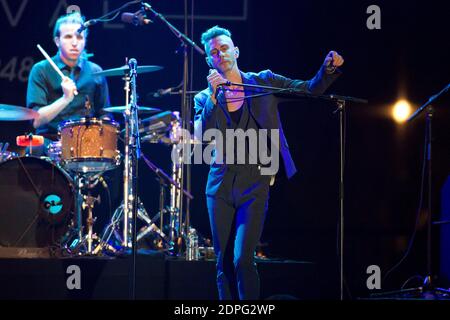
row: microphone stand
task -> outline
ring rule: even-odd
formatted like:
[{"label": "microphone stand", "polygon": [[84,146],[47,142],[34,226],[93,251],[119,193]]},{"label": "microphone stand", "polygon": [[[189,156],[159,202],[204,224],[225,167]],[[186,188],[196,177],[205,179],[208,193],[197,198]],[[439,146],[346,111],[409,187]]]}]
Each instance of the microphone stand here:
[{"label": "microphone stand", "polygon": [[345,96],[332,94],[324,95],[308,93],[295,88],[287,88],[257,85],[240,83],[236,83],[228,81],[221,86],[240,86],[246,88],[250,88],[270,90],[275,92],[265,92],[268,94],[273,94],[278,97],[287,98],[297,99],[300,97],[333,101],[339,100],[357,103],[367,104],[369,100],[349,96]]},{"label": "microphone stand", "polygon": [[[172,91],[169,93],[167,94],[172,95],[182,95],[182,90],[178,91]],[[186,91],[186,95],[192,95],[190,96],[198,94],[198,93],[202,91]]]},{"label": "microphone stand", "polygon": [[256,92],[262,92],[259,90],[271,90],[265,94],[273,94],[278,97],[296,99],[300,98],[317,99],[331,101],[336,104],[337,108],[333,113],[339,113],[339,144],[340,170],[339,193],[340,231],[339,249],[340,283],[340,299],[344,301],[344,180],[345,158],[345,150],[344,129],[345,125],[344,121],[345,117],[345,106],[347,102],[367,104],[368,100],[353,97],[330,94],[331,95],[320,95],[308,93],[295,88],[284,88],[258,85],[235,83],[229,81],[222,86],[240,86],[246,88],[260,89]]},{"label": "microphone stand", "polygon": [[432,270],[431,244],[432,240],[432,225],[440,225],[448,223],[450,221],[442,221],[432,222],[432,120],[434,111],[432,104],[435,101],[450,89],[450,83],[437,94],[429,98],[429,100],[415,111],[407,120],[407,122],[411,122],[413,120],[426,109],[425,128],[425,140],[426,156],[427,178],[428,189],[427,198],[427,206],[428,210],[427,219],[427,241],[426,245],[427,249],[426,251],[427,259],[427,274],[424,278],[423,286],[415,288],[405,289],[382,293],[374,294],[371,296],[386,296],[407,293],[419,293],[423,295],[427,293],[431,293],[434,295],[443,294],[450,295],[450,290],[435,287],[433,283]]},{"label": "microphone stand", "polygon": [[[100,17],[95,19],[90,19],[83,24],[78,30],[77,32],[80,33],[89,27],[100,22],[107,22],[111,20],[116,18],[120,11],[134,4],[140,3],[142,1],[138,0],[134,0],[126,3],[120,7],[107,13]],[[117,15],[110,19],[106,19],[113,14],[117,14]]]},{"label": "microphone stand", "polygon": [[429,100],[413,113],[407,120],[407,122],[411,122],[413,120],[426,109],[426,127],[425,131],[426,137],[426,143],[425,148],[427,148],[426,166],[427,166],[428,199],[427,208],[428,206],[427,225],[427,274],[425,278],[424,285],[425,290],[434,291],[437,293],[442,293],[449,294],[450,290],[446,290],[441,288],[434,288],[432,276],[432,259],[431,254],[432,224],[440,224],[438,223],[432,223],[432,147],[432,120],[434,111],[432,104],[442,95],[450,89],[450,83],[445,87],[439,93],[429,98]]},{"label": "microphone stand", "polygon": [[166,184],[176,186],[174,187],[183,192],[183,194],[191,200],[194,199],[194,198],[191,193],[186,190],[182,188],[182,186],[175,181],[166,173],[152,162],[142,153],[141,152],[141,156],[144,161],[151,170],[162,180],[166,181]]},{"label": "microphone stand", "polygon": [[[181,98],[181,111],[183,134],[190,133],[191,124],[190,101],[187,100],[188,95],[189,77],[188,46],[196,50],[200,55],[205,55],[205,52],[189,38],[174,26],[161,14],[155,11],[150,4],[142,1],[141,5],[144,10],[149,12],[156,18],[163,22],[176,37],[181,41],[181,45],[183,49],[183,78]],[[186,218],[185,229],[183,229],[182,217],[183,211],[183,197],[184,193],[182,192],[176,202],[177,202],[176,206],[178,207],[179,214],[178,221],[174,224],[180,227],[178,231],[177,229],[178,237],[182,237],[189,232],[189,202],[190,198],[188,197],[186,201],[187,206],[186,211]],[[184,158],[182,155],[180,166],[180,183],[182,188],[185,184],[184,175],[184,170],[186,165],[188,180],[190,177],[190,164],[183,163]],[[187,181],[187,191],[190,192],[190,181]],[[186,22],[187,16],[185,13],[185,32],[187,32],[187,24]],[[189,137],[183,136],[183,141],[188,141]],[[186,2],[184,7],[187,7]]]}]

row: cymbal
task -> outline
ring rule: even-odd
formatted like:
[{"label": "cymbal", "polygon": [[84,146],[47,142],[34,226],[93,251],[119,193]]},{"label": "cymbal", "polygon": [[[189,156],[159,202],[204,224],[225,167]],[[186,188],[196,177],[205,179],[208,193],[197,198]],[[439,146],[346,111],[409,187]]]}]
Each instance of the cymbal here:
[{"label": "cymbal", "polygon": [[35,118],[38,117],[38,112],[34,110],[18,106],[8,105],[4,104],[0,104],[0,121],[13,121],[30,120]]},{"label": "cymbal", "polygon": [[[118,68],[109,69],[93,73],[93,75],[98,76],[103,76],[107,77],[116,76],[123,76],[129,73],[129,67],[130,66],[126,65]],[[147,65],[145,66],[138,66],[137,69],[137,73],[139,74],[153,72],[163,69],[163,67],[161,66]]]},{"label": "cymbal", "polygon": [[167,123],[170,123],[171,121],[176,119],[174,112],[170,111],[164,111],[148,118],[143,119],[142,122],[143,123],[154,123],[160,121],[167,121]]},{"label": "cymbal", "polygon": [[[156,113],[161,112],[161,109],[157,108],[149,107],[138,106],[138,113]],[[118,113],[122,113],[126,110],[126,106],[114,106],[110,107],[104,108],[102,109],[107,112]]]}]

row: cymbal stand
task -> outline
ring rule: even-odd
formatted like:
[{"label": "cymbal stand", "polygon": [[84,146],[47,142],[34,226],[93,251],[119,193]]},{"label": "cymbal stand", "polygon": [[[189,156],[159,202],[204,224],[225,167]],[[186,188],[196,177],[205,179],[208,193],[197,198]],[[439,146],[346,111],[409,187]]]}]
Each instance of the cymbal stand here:
[{"label": "cymbal stand", "polygon": [[125,105],[127,108],[124,113],[125,134],[124,141],[124,172],[123,189],[124,195],[123,197],[125,204],[123,208],[123,224],[122,245],[124,247],[131,247],[131,243],[129,243],[131,227],[130,222],[130,208],[128,200],[130,196],[130,191],[131,191],[129,186],[130,182],[130,137],[131,133],[130,122],[130,118],[131,112],[129,108],[130,98],[130,77],[128,73],[123,79],[125,83],[124,89],[125,93]]},{"label": "cymbal stand", "polygon": [[136,94],[137,63],[136,59],[131,59],[127,62],[130,68],[130,73],[124,77],[125,85],[124,89],[126,98],[125,104],[127,107],[124,113],[125,132],[124,157],[124,184],[123,188],[124,196],[123,236],[122,237],[123,241],[122,246],[128,248],[132,248],[132,243],[133,223],[134,213],[137,213],[137,164],[140,154],[140,145],[137,108],[137,92]]},{"label": "cymbal stand", "polygon": [[138,160],[140,156],[140,144],[137,99],[137,60],[133,58],[128,61],[129,71],[129,77],[126,77],[126,84],[125,88],[126,94],[126,109],[124,113],[125,127],[125,145],[124,168],[124,216],[123,239],[122,245],[126,248],[132,248],[132,263],[130,277],[130,298],[135,300],[135,284],[136,254],[136,229],[138,209],[137,183],[138,169]]}]

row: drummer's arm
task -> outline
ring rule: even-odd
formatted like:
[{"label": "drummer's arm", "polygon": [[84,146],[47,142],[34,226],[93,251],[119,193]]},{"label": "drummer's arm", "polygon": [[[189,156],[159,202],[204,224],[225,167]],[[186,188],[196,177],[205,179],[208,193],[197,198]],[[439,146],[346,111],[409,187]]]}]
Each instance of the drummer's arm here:
[{"label": "drummer's arm", "polygon": [[38,128],[48,123],[54,119],[57,115],[73,101],[74,97],[74,93],[77,89],[75,84],[70,78],[66,77],[62,80],[61,84],[63,92],[63,96],[51,104],[40,108],[37,111],[39,116],[34,120],[33,124],[34,128]]},{"label": "drummer's arm", "polygon": [[48,123],[54,119],[54,118],[72,101],[67,98],[63,96],[51,104],[43,107],[37,110],[38,114],[38,117],[34,119],[34,120],[33,124],[34,128],[38,128]]}]

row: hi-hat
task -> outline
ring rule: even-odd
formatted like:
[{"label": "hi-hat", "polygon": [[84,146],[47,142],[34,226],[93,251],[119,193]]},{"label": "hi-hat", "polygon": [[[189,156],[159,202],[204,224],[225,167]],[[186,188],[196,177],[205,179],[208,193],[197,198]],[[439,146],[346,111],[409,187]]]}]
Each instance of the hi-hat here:
[{"label": "hi-hat", "polygon": [[29,120],[34,119],[38,117],[38,112],[34,110],[18,106],[8,105],[4,104],[0,104],[0,121],[14,121]]},{"label": "hi-hat", "polygon": [[[161,112],[161,109],[150,107],[148,107],[138,106],[138,113],[154,113]],[[118,113],[122,113],[126,110],[126,106],[114,106],[110,107],[104,108],[102,109],[107,112]]]},{"label": "hi-hat", "polygon": [[[118,68],[109,69],[93,73],[93,75],[98,76],[103,76],[107,77],[116,76],[123,76],[128,74],[129,72],[129,67],[130,66],[126,65]],[[161,66],[147,65],[145,66],[138,66],[137,69],[137,73],[139,74],[153,72],[163,69],[163,67]]]}]

